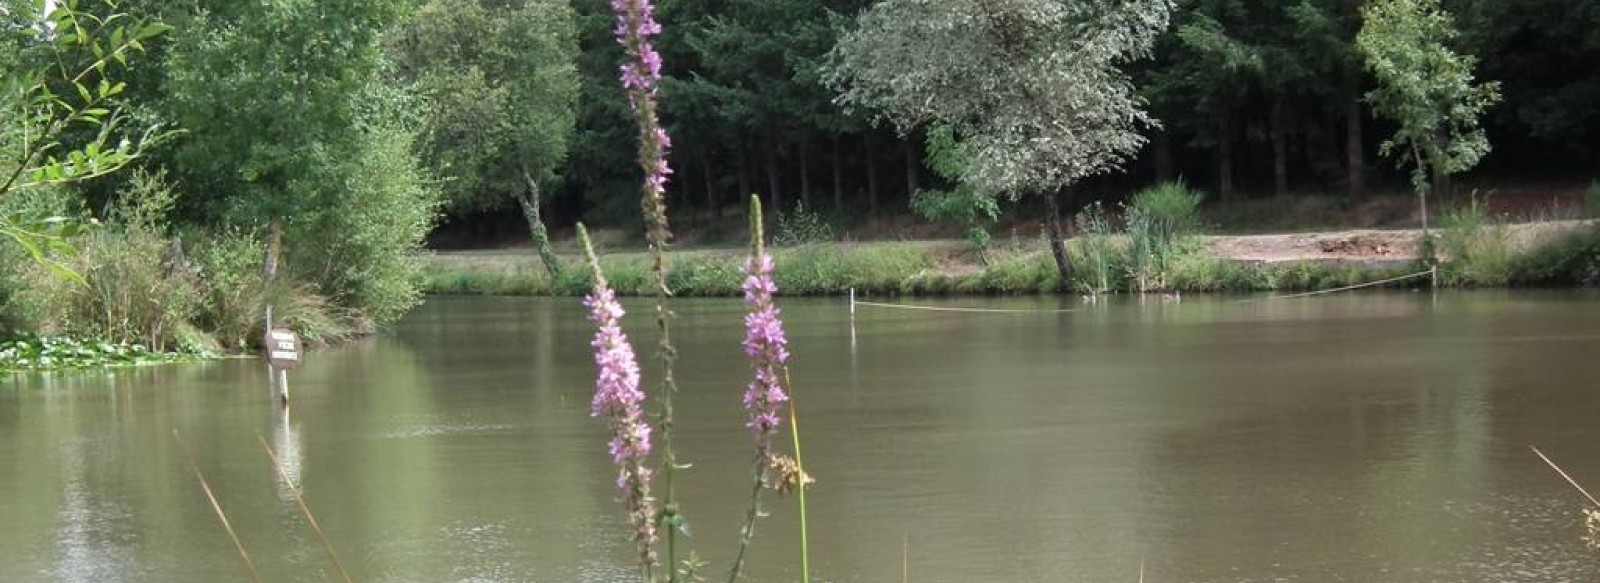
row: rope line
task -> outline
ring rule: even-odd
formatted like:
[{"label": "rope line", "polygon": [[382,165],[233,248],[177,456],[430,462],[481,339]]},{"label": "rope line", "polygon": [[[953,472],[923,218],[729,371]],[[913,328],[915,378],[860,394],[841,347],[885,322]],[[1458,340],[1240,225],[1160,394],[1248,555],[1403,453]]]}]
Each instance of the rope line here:
[{"label": "rope line", "polygon": [[1271,296],[1261,299],[1250,299],[1240,300],[1240,303],[1258,301],[1300,298],[1346,291],[1368,287],[1372,287],[1419,277],[1431,275],[1432,269],[1376,281],[1330,289],[1276,296]]},{"label": "rope line", "polygon": [[[1046,314],[1079,312],[1080,308],[1043,310],[1037,309],[1016,309],[932,306],[925,305],[882,303],[854,299],[854,290],[852,290],[851,305],[891,309],[915,310],[945,312],[1021,314]],[[1260,298],[1250,298],[1239,300],[1235,303],[1242,303],[1301,298],[1329,294],[1382,285],[1432,275],[1433,269],[1389,278],[1381,280],[1329,289]]]},{"label": "rope line", "polygon": [[891,304],[856,300],[854,305],[873,307],[899,309],[934,311],[984,313],[1025,313],[1029,314],[1050,313],[1066,313],[1079,311],[1075,309],[1045,310],[1021,309],[978,308],[964,307],[949,307],[903,304]]}]

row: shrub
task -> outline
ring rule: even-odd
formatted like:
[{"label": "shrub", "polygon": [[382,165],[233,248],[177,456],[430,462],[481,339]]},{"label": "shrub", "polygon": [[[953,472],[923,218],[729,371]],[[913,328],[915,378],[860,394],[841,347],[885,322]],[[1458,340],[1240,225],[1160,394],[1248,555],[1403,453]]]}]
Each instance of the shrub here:
[{"label": "shrub", "polygon": [[[60,275],[52,273],[41,273],[33,257],[11,239],[0,237],[0,337],[12,337],[37,328],[40,323],[42,305],[38,305],[39,295],[27,293],[30,288]],[[0,199],[0,216],[23,218],[39,218],[77,215],[73,208],[74,199],[63,188],[35,188],[13,192]]]},{"label": "shrub", "polygon": [[797,203],[793,211],[786,213],[780,212],[776,218],[772,239],[773,245],[788,247],[834,241],[834,229],[821,214],[811,210],[802,201]]},{"label": "shrub", "polygon": [[332,199],[303,208],[285,226],[284,262],[279,275],[311,284],[311,292],[354,311],[360,318],[380,325],[398,318],[420,301],[421,264],[416,257],[437,213],[439,196],[422,176],[410,151],[411,138],[407,131],[380,126],[366,131],[366,140],[356,146],[361,152],[331,164],[328,173],[337,186],[307,194]]},{"label": "shrub", "polygon": [[1505,284],[1509,280],[1511,268],[1511,256],[1508,232],[1503,223],[1489,218],[1483,206],[1475,196],[1469,206],[1447,209],[1440,219],[1439,245],[1448,260],[1442,265],[1441,274],[1445,283],[1452,285],[1466,284],[1492,286]]},{"label": "shrub", "polygon": [[175,241],[136,230],[106,229],[77,239],[78,254],[66,264],[83,278],[82,284],[40,273],[27,293],[36,294],[36,304],[42,306],[40,327],[46,332],[78,338],[101,340],[119,343],[139,343],[159,352],[180,348],[179,338],[193,319],[201,302],[199,287],[182,256],[180,247]]},{"label": "shrub", "polygon": [[1592,227],[1584,231],[1571,234],[1514,259],[1510,274],[1511,282],[1524,285],[1600,285],[1600,230]]},{"label": "shrub", "polygon": [[160,174],[140,173],[119,193],[107,213],[112,222],[73,241],[77,248],[77,254],[64,263],[82,279],[82,284],[41,274],[27,293],[39,294],[38,305],[44,306],[41,327],[73,337],[129,344],[139,343],[159,352],[179,348],[204,348],[208,346],[182,346],[199,342],[190,325],[202,302],[199,282],[178,239],[165,236],[166,215],[177,198]]},{"label": "shrub", "polygon": [[262,335],[262,302],[264,298],[261,277],[264,242],[252,233],[229,231],[221,234],[194,239],[192,259],[200,278],[202,303],[196,315],[195,324],[209,332],[226,347],[241,349],[254,345]]}]

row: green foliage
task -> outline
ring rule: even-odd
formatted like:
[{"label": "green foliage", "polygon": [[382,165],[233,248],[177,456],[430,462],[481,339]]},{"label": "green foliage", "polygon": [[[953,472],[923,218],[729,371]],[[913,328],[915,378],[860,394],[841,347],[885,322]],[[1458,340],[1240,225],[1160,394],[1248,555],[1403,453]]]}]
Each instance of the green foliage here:
[{"label": "green foliage", "polygon": [[352,158],[328,169],[343,178],[343,189],[324,194],[331,199],[292,218],[285,228],[286,270],[297,279],[309,283],[314,294],[322,296],[379,326],[392,321],[420,302],[420,266],[415,258],[435,218],[437,194],[425,181],[410,152],[410,135],[391,126],[368,129],[368,140],[355,145]]},{"label": "green foliage", "polygon": [[1037,293],[1051,293],[1061,289],[1059,272],[1048,254],[1013,254],[992,261],[983,271],[956,284],[955,290],[962,293],[1008,294]]},{"label": "green foliage", "polygon": [[158,351],[187,347],[182,344],[195,338],[189,328],[202,300],[197,276],[183,255],[181,244],[162,233],[175,196],[161,176],[136,172],[130,187],[121,193],[110,210],[111,223],[72,241],[78,250],[67,262],[67,268],[81,276],[80,281],[40,279],[25,292],[34,296],[33,305],[39,306],[42,323],[65,336],[121,343],[140,343]]},{"label": "green foliage", "polygon": [[731,297],[739,295],[744,278],[737,261],[727,257],[705,255],[679,258],[672,261],[668,275],[668,287],[678,295]]},{"label": "green foliage", "polygon": [[565,167],[580,84],[576,64],[578,48],[572,6],[560,0],[520,0],[507,3],[478,0],[430,0],[397,23],[384,42],[397,77],[430,105],[423,116],[418,151],[431,170],[446,179],[445,198],[449,211],[503,208],[528,188],[523,175],[540,184],[550,184]]},{"label": "green foliage", "polygon": [[1452,285],[1498,286],[1507,283],[1511,273],[1512,255],[1506,226],[1503,222],[1489,217],[1485,208],[1475,196],[1468,206],[1449,209],[1441,216],[1439,245],[1446,259],[1441,268],[1442,282]]},{"label": "green foliage", "polygon": [[[132,56],[145,51],[145,43],[171,30],[169,26],[116,12],[112,2],[72,2],[55,2],[46,13],[33,3],[11,7],[18,12],[3,32],[10,57],[0,63],[0,150],[0,200],[38,189],[83,182],[118,171],[168,135],[153,126],[142,130],[128,127],[118,99],[128,86],[120,77]],[[66,216],[23,213],[0,214],[0,235],[18,243],[32,259],[71,279],[81,279],[65,267],[63,257],[73,253],[67,241],[80,231]]]},{"label": "green foliage", "polygon": [[825,217],[806,206],[804,202],[798,202],[790,213],[779,213],[776,218],[772,236],[774,246],[789,247],[834,241],[834,230]]},{"label": "green foliage", "polygon": [[1161,278],[1166,289],[1200,292],[1241,292],[1265,289],[1269,287],[1261,270],[1249,267],[1237,261],[1199,252],[1191,252],[1172,257]]},{"label": "green foliage", "polygon": [[1600,229],[1591,227],[1580,232],[1569,235],[1514,258],[1510,275],[1511,283],[1521,285],[1552,286],[1557,285],[1600,285]]},{"label": "green foliage", "polygon": [[1129,239],[1118,234],[1112,219],[1106,212],[1102,204],[1097,202],[1089,205],[1075,217],[1077,236],[1068,244],[1067,251],[1072,262],[1077,268],[1073,274],[1073,288],[1079,291],[1096,294],[1111,292],[1122,288],[1129,269]]},{"label": "green foliage", "polygon": [[195,316],[195,326],[208,331],[225,346],[239,350],[256,344],[262,336],[264,289],[261,275],[264,245],[261,238],[247,232],[230,231],[201,237],[192,243],[191,260],[200,277],[202,302]]},{"label": "green foliage", "polygon": [[1121,65],[1147,55],[1157,34],[1166,26],[1172,4],[1166,0],[1126,0],[1066,6],[1050,0],[1031,0],[999,4],[978,0],[931,3],[908,0],[885,0],[872,5],[831,52],[829,79],[846,105],[868,108],[905,130],[931,123],[944,124],[969,150],[962,180],[987,194],[1053,193],[1086,177],[1116,170],[1144,144],[1138,131],[1152,124]]},{"label": "green foliage", "polygon": [[141,366],[193,360],[210,356],[202,353],[180,353],[153,351],[142,344],[122,342],[84,342],[68,338],[50,337],[25,337],[0,342],[0,371],[19,371]]},{"label": "green foliage", "polygon": [[962,181],[970,160],[971,155],[956,138],[948,125],[938,125],[928,131],[926,139],[926,163],[940,177],[957,185],[948,190],[924,190],[914,193],[911,200],[911,209],[928,220],[951,222],[961,227],[966,241],[973,250],[981,253],[988,247],[991,236],[984,224],[995,220],[1000,213],[997,198],[983,193]]},{"label": "green foliage", "polygon": [[1471,169],[1491,148],[1479,120],[1500,98],[1498,83],[1475,81],[1476,58],[1456,53],[1450,45],[1459,35],[1450,15],[1440,5],[1439,0],[1376,0],[1362,9],[1364,24],[1356,40],[1379,87],[1366,95],[1376,114],[1396,122],[1396,133],[1383,143],[1380,152],[1412,166],[1411,181],[1419,196],[1425,197],[1429,188],[1429,172],[1443,177]]},{"label": "green foliage", "polygon": [[1181,255],[1195,252],[1192,236],[1199,233],[1199,207],[1202,196],[1180,182],[1161,184],[1141,191],[1135,195],[1126,210],[1125,224],[1131,243],[1128,269],[1135,290],[1146,292],[1168,289],[1167,275],[1175,259]]},{"label": "green foliage", "polygon": [[314,3],[218,3],[186,16],[185,32],[171,48],[161,106],[186,129],[169,167],[185,195],[180,198],[186,216],[216,230],[260,231],[276,220],[284,222],[284,275],[312,286],[306,290],[348,314],[357,330],[394,320],[418,301],[418,268],[412,258],[433,223],[437,194],[412,152],[415,105],[409,96],[386,83],[379,36],[411,4],[405,0],[333,0]]}]

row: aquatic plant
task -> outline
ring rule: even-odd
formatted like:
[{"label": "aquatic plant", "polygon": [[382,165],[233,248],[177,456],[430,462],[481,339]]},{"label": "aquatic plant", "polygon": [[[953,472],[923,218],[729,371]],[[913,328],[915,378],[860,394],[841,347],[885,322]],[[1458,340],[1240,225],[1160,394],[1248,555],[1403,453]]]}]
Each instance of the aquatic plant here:
[{"label": "aquatic plant", "polygon": [[[656,299],[656,320],[660,335],[658,354],[663,370],[660,396],[662,407],[659,419],[662,445],[661,473],[664,493],[658,515],[650,518],[665,529],[668,581],[677,581],[680,575],[676,554],[677,534],[686,527],[675,500],[674,476],[679,467],[673,445],[673,395],[676,391],[674,372],[676,353],[671,337],[672,313],[666,304],[669,294],[664,255],[670,236],[665,200],[665,186],[672,171],[665,157],[671,146],[670,137],[657,118],[657,86],[660,80],[661,58],[650,40],[661,33],[661,26],[654,18],[651,0],[612,0],[611,6],[616,22],[614,36],[625,52],[625,60],[619,67],[619,76],[638,127],[639,141],[638,162],[644,174],[641,205],[647,224],[647,240],[650,246],[652,283]],[[641,558],[648,571],[655,557],[644,551]],[[638,528],[636,516],[636,537],[647,534]],[[640,506],[631,508],[632,513],[650,508]],[[598,261],[592,261],[597,277],[599,272]]]},{"label": "aquatic plant", "polygon": [[619,325],[625,312],[605,279],[584,225],[578,224],[578,235],[589,261],[593,279],[593,292],[584,298],[584,304],[589,310],[588,318],[597,325],[597,331],[591,343],[597,370],[596,387],[591,404],[591,416],[605,419],[612,430],[609,451],[618,469],[617,486],[621,491],[646,581],[653,580],[651,572],[656,562],[653,546],[657,539],[655,502],[651,495],[651,470],[646,467],[651,449],[651,427],[643,411],[644,394],[640,387],[640,368],[630,341]]},{"label": "aquatic plant", "polygon": [[742,345],[750,361],[753,377],[743,394],[743,402],[748,418],[746,424],[754,435],[756,451],[752,463],[752,482],[749,502],[740,532],[739,548],[729,575],[729,582],[735,581],[743,567],[747,549],[754,534],[755,521],[759,514],[761,493],[767,484],[766,473],[768,466],[775,466],[771,448],[771,437],[777,431],[783,406],[790,399],[783,386],[786,375],[780,376],[789,358],[786,335],[780,313],[772,298],[778,289],[773,277],[773,258],[765,251],[759,197],[751,196],[751,240],[750,253],[742,269],[745,279],[742,286],[744,301],[750,308],[744,319],[746,333]]},{"label": "aquatic plant", "polygon": [[215,357],[215,354],[196,352],[191,353],[153,351],[141,344],[124,342],[85,342],[70,338],[48,337],[23,337],[0,342],[0,371],[25,371],[140,366],[191,361]]}]

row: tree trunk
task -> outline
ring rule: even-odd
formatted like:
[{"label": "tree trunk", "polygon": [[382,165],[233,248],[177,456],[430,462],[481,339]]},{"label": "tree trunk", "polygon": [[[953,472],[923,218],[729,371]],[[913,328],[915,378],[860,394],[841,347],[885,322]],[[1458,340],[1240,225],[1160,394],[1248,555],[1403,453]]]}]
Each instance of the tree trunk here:
[{"label": "tree trunk", "polygon": [[1274,98],[1271,105],[1271,123],[1270,134],[1273,158],[1274,192],[1275,196],[1285,196],[1288,191],[1287,144],[1287,136],[1285,108],[1281,98]]},{"label": "tree trunk", "polygon": [[1362,121],[1362,103],[1360,95],[1353,92],[1346,105],[1346,128],[1347,179],[1350,196],[1357,197],[1364,193],[1366,172],[1365,168]]},{"label": "tree trunk", "polygon": [[1154,139],[1153,150],[1156,178],[1158,182],[1171,182],[1174,177],[1174,168],[1171,138],[1167,131],[1163,130],[1156,133]]},{"label": "tree trunk", "polygon": [[770,199],[773,213],[780,213],[784,211],[783,197],[778,158],[775,144],[770,135],[764,146],[765,170],[766,170]]},{"label": "tree trunk", "polygon": [[737,183],[738,187],[738,191],[734,200],[739,201],[753,194],[750,177],[750,170],[748,162],[748,156],[746,144],[741,140],[736,147],[736,162],[738,169]]},{"label": "tree trunk", "polygon": [[1070,286],[1071,266],[1065,250],[1065,238],[1060,219],[1060,206],[1057,200],[1061,193],[1058,189],[1044,194],[1048,205],[1047,211],[1046,224],[1052,255],[1058,269],[1059,279],[1059,287],[1065,289]]},{"label": "tree trunk", "polygon": [[800,198],[803,204],[809,208],[811,206],[811,190],[809,160],[809,154],[805,143],[803,142],[798,146],[799,154]]},{"label": "tree trunk", "polygon": [[1219,179],[1219,190],[1220,198],[1224,200],[1231,199],[1234,192],[1233,171],[1233,146],[1230,133],[1230,125],[1225,117],[1219,117],[1217,124],[1217,159]]},{"label": "tree trunk", "polygon": [[1431,149],[1430,155],[1428,156],[1432,173],[1433,185],[1432,191],[1437,205],[1451,200],[1453,190],[1450,177],[1445,170],[1442,160],[1449,141],[1447,130],[1441,128],[1437,134],[1436,142],[1438,146]]},{"label": "tree trunk", "polygon": [[712,220],[718,220],[722,218],[722,210],[718,200],[715,176],[712,169],[706,147],[702,145],[697,149],[697,153],[702,171],[705,194],[705,200]]},{"label": "tree trunk", "polygon": [[920,162],[915,145],[916,139],[916,133],[908,133],[902,142],[902,147],[904,159],[907,185],[907,201],[911,200],[914,195],[920,190]]},{"label": "tree trunk", "polygon": [[835,134],[832,138],[832,161],[833,199],[834,212],[843,213],[844,202],[841,135]]},{"label": "tree trunk", "polygon": [[562,268],[559,260],[552,250],[546,227],[542,221],[541,212],[541,197],[538,184],[525,169],[522,175],[528,187],[527,191],[518,199],[528,226],[535,251],[549,276],[554,279],[558,276]]},{"label": "tree trunk", "polygon": [[870,133],[864,135],[864,151],[863,156],[867,171],[868,187],[869,217],[876,217],[878,213],[878,204],[880,191],[877,167],[875,160],[874,144]]}]

